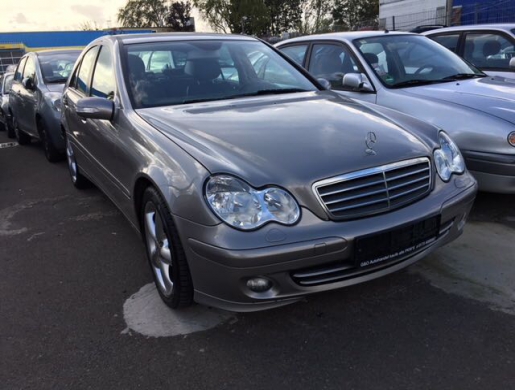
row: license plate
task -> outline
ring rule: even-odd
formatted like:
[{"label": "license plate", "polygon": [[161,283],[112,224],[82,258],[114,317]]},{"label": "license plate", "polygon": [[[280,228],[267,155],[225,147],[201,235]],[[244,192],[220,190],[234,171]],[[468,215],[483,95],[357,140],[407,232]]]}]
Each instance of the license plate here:
[{"label": "license plate", "polygon": [[357,266],[363,268],[391,262],[415,253],[434,242],[437,238],[440,222],[440,216],[436,216],[412,224],[370,235],[356,238],[355,243],[355,258]]}]

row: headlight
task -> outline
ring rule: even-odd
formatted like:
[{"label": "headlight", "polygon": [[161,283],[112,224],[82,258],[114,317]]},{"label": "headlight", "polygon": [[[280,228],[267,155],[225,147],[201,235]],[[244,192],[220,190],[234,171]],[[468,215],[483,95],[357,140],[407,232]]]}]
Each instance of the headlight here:
[{"label": "headlight", "polygon": [[205,189],[207,201],[211,208],[218,217],[229,225],[238,229],[245,230],[255,229],[269,222],[273,221],[287,225],[291,225],[297,222],[300,216],[300,209],[294,198],[285,190],[275,187],[269,187],[262,190],[256,190],[243,181],[234,177],[226,175],[218,175],[210,178],[207,183]]},{"label": "headlight", "polygon": [[465,165],[464,160],[457,146],[444,131],[439,131],[439,140],[441,148],[434,151],[434,158],[437,171],[441,179],[446,182],[448,181],[453,173],[463,173],[465,169]]},{"label": "headlight", "polygon": [[515,132],[511,132],[508,136],[508,141],[510,145],[515,147]]},{"label": "headlight", "polygon": [[53,109],[54,108],[56,111],[60,111],[61,109],[61,93],[53,92],[49,92],[45,94],[45,96],[50,103]]}]

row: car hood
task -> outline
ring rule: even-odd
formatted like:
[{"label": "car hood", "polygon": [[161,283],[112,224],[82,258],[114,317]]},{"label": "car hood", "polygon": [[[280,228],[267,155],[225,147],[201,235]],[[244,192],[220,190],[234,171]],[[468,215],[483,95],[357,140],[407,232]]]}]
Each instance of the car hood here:
[{"label": "car hood", "polygon": [[508,122],[515,123],[515,79],[510,79],[498,77],[485,77],[475,79],[429,85],[404,89],[402,92],[408,95],[420,97],[434,101],[439,101],[446,105],[450,103],[459,105],[483,112],[490,115],[496,116]]},{"label": "car hood", "polygon": [[62,93],[65,85],[64,83],[47,83],[49,84],[45,84],[46,88],[51,92],[57,92]]},{"label": "car hood", "polygon": [[[285,185],[289,188],[304,186],[308,183],[340,174],[411,158],[430,155],[430,149],[423,141],[373,110],[331,92],[327,91],[268,96],[177,106],[141,109],[136,112],[145,120],[177,143],[212,173],[231,173],[239,176],[257,187],[269,184]],[[372,145],[374,152],[367,152],[366,139],[369,132],[375,133],[376,143]]]}]

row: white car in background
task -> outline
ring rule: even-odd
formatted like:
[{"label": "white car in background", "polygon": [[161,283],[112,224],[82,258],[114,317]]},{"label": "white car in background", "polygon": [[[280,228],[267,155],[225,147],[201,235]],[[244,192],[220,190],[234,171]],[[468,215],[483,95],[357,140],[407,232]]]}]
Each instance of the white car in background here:
[{"label": "white car in background", "polygon": [[451,27],[428,31],[421,34],[441,44],[489,75],[511,78],[515,78],[515,23],[511,24],[496,24],[472,25]]},{"label": "white car in background", "polygon": [[504,78],[490,77],[467,63],[458,56],[425,36],[409,33],[374,31],[315,35],[296,38],[280,42],[276,47],[315,76],[330,81],[332,89],[341,94],[358,100],[378,104],[410,115],[445,129],[457,144],[464,156],[469,169],[478,181],[480,190],[492,192],[515,194],[515,82],[507,82]]}]

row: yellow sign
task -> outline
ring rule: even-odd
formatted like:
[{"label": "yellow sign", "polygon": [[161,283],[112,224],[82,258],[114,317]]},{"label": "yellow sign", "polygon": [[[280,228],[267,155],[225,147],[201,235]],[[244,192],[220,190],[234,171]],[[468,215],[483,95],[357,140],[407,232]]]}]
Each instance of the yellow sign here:
[{"label": "yellow sign", "polygon": [[18,49],[23,49],[24,47],[24,45],[22,44],[0,44],[0,50]]}]

